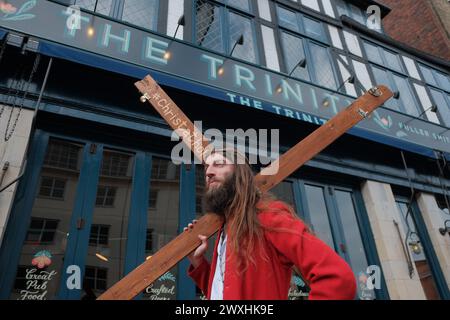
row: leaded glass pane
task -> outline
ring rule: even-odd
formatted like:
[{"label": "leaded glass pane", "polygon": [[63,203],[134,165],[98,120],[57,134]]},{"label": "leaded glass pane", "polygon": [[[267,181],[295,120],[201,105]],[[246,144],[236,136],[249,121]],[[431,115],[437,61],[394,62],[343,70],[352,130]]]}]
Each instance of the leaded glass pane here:
[{"label": "leaded glass pane", "polygon": [[156,29],[158,12],[158,0],[126,0],[124,3],[123,13],[122,16],[122,20],[141,27],[154,30]]},{"label": "leaded glass pane", "polygon": [[223,37],[223,33],[221,24],[221,20],[220,7],[217,6],[204,0],[198,0],[196,3],[196,41],[197,45],[208,48],[212,50],[220,52],[224,52]]},{"label": "leaded glass pane", "polygon": [[315,68],[315,80],[318,84],[329,88],[336,89],[336,84],[333,71],[331,64],[330,57],[328,53],[326,48],[315,44],[310,42],[310,48],[312,60],[312,64]]},{"label": "leaded glass pane", "polygon": [[282,44],[283,46],[287,70],[287,73],[290,73],[293,69],[292,76],[305,80],[310,81],[310,77],[308,71],[308,65],[304,68],[297,67],[294,71],[294,68],[298,63],[301,60],[305,58],[304,44],[303,42],[304,40],[300,38],[287,33],[282,32]]},{"label": "leaded glass pane", "polygon": [[229,25],[230,41],[230,51],[231,51],[236,42],[242,34],[244,37],[244,41],[243,45],[236,45],[235,49],[232,55],[243,60],[250,62],[256,63],[256,51],[254,42],[253,31],[252,27],[251,20],[244,17],[240,15],[229,12],[229,19],[230,27]]}]

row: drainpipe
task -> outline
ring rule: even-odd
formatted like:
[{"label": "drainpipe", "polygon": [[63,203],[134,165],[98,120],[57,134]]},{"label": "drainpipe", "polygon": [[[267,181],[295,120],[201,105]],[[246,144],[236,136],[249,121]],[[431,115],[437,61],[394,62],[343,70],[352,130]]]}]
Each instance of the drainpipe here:
[{"label": "drainpipe", "polygon": [[5,162],[2,169],[2,173],[0,179],[0,188],[3,183],[4,177],[9,167],[9,162],[7,162],[9,161]]}]

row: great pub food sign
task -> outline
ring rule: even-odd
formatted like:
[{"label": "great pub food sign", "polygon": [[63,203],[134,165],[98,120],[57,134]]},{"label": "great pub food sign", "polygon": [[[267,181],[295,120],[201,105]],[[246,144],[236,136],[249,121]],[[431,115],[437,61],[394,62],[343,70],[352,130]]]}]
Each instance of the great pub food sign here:
[{"label": "great pub food sign", "polygon": [[[284,76],[285,75],[216,54],[189,44],[104,18],[92,15],[84,11],[76,12],[70,8],[50,1],[7,1],[0,0],[0,26],[9,30],[13,30],[47,40],[125,62],[138,67],[155,70],[191,81],[190,89],[205,93],[212,92],[214,97],[230,102],[300,120],[321,125],[352,102],[354,98],[320,87]],[[430,149],[450,152],[450,132],[447,128],[381,107],[367,121],[363,121],[356,126],[364,131],[353,130],[352,134],[372,138],[378,141],[404,141]]]}]

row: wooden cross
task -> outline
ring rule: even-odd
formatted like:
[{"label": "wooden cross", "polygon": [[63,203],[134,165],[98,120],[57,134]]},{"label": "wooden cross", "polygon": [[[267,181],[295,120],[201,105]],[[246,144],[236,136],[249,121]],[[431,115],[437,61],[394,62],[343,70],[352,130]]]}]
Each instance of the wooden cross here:
[{"label": "wooden cross", "polygon": [[[255,178],[256,185],[263,193],[268,191],[283,180],[346,132],[360,121],[368,117],[372,111],[394,95],[386,86],[380,85],[369,90],[351,104],[305,138],[261,171]],[[209,238],[218,231],[223,222],[223,218],[213,213],[206,213],[189,231],[183,232],[153,255],[150,259],[144,262],[101,295],[97,300],[113,300],[117,299],[126,300],[132,299],[169,270],[201,244],[198,235],[204,235]],[[156,110],[179,135],[198,159],[203,160],[203,156],[209,145],[208,141],[149,74],[141,81],[136,82],[135,85],[142,94],[141,102],[149,101]],[[276,174],[271,174],[275,168],[279,168]]]}]

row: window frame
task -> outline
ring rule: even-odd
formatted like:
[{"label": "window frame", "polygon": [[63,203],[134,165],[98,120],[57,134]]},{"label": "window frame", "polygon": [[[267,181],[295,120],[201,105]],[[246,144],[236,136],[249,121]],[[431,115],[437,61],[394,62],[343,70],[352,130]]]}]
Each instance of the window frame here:
[{"label": "window frame", "polygon": [[[101,224],[93,224],[92,223],[91,228],[89,235],[89,246],[97,247],[99,246],[108,247],[109,245],[109,238],[111,227],[111,225]],[[100,231],[102,228],[106,228],[107,233],[106,234],[106,243],[100,243],[100,235],[101,235]],[[92,230],[95,226],[96,227],[98,228],[96,233],[95,236],[95,243],[93,242],[91,242],[92,236]]]},{"label": "window frame", "polygon": [[[149,195],[148,209],[156,210],[157,208],[157,200],[159,192],[159,190],[158,189],[150,188]],[[154,205],[152,205],[152,194],[155,195],[154,200]]]},{"label": "window frame", "polygon": [[[384,68],[378,64],[369,61],[365,64],[368,66],[369,75],[372,83],[376,84],[377,83],[375,75],[372,68],[376,68],[380,69],[386,73],[387,78],[389,82],[387,85],[394,91],[398,90],[398,87],[394,79],[394,75],[395,76],[402,78],[406,81],[411,96],[415,102],[415,105],[418,112],[417,115],[413,115],[407,112],[403,102],[400,97],[396,103],[400,110],[394,110],[391,108],[386,108],[395,112],[399,112],[408,116],[417,117],[424,111],[421,101],[417,95],[416,91],[412,84],[411,80],[412,78],[407,75],[402,74],[398,72],[393,71],[390,69]],[[429,120],[422,118],[424,120],[430,122]]]},{"label": "window frame", "polygon": [[[261,59],[260,55],[261,51],[258,40],[257,32],[255,25],[258,20],[255,13],[255,7],[252,3],[253,1],[249,0],[250,6],[250,11],[248,12],[240,9],[231,5],[231,6],[220,0],[203,0],[219,8],[220,20],[221,36],[223,51],[216,50],[197,44],[197,18],[196,9],[198,0],[193,0],[192,5],[193,18],[192,25],[192,44],[201,50],[205,50],[228,57],[258,66],[260,67]],[[235,56],[230,56],[231,50],[234,45],[231,40],[229,32],[228,32],[230,24],[229,17],[229,13],[239,15],[250,21],[251,31],[255,57],[255,61],[247,61]]]},{"label": "window frame", "polygon": [[310,79],[309,81],[296,77],[293,75],[290,76],[300,81],[304,82],[323,88],[327,90],[331,90],[336,91],[339,83],[339,77],[340,75],[337,71],[335,58],[332,53],[331,47],[313,39],[304,36],[296,33],[290,30],[278,26],[278,31],[279,45],[281,49],[282,53],[283,61],[283,68],[288,75],[292,70],[287,70],[287,63],[285,49],[282,38],[282,34],[286,33],[294,37],[302,39],[305,56],[306,61],[312,61],[312,57],[310,45],[312,43],[315,45],[325,48],[326,51],[329,58],[331,68],[333,73],[333,77],[336,87],[332,88],[324,86],[318,83],[316,78],[317,70],[316,66],[314,64],[310,63],[307,64],[307,71],[309,75]]},{"label": "window frame", "polygon": [[[38,193],[37,198],[46,199],[48,199],[60,201],[65,201],[66,191],[67,182],[68,180],[63,178],[51,176],[48,176],[44,175],[46,176],[41,176],[39,185],[39,189]],[[50,188],[50,195],[43,195],[41,194],[42,184],[44,179],[50,179],[52,180],[52,184]],[[55,188],[55,184],[57,180],[61,181],[65,184],[64,185],[62,189],[62,197],[56,197],[53,195]]]},{"label": "window frame", "polygon": [[[329,47],[331,46],[331,37],[327,28],[327,24],[320,20],[303,12],[293,10],[293,9],[289,8],[281,3],[276,3],[275,10],[276,21],[275,23],[278,28],[298,34],[302,37],[317,41],[324,44]],[[279,13],[279,8],[284,10],[289,11],[295,14],[298,30],[292,30],[287,27],[283,26],[280,22],[281,21]],[[305,18],[320,24],[322,29],[322,35],[320,38],[316,38],[307,33],[306,30],[304,20]]]},{"label": "window frame", "polygon": [[[377,64],[377,65],[394,72],[400,73],[409,77],[409,75],[403,61],[402,60],[399,53],[395,51],[368,39],[361,37],[362,43],[363,58],[370,64],[371,63]],[[379,56],[380,56],[383,64],[381,65],[377,62],[373,61],[369,59],[369,55],[367,54],[367,50],[365,45],[366,43],[373,46],[377,48]],[[401,70],[397,70],[390,67],[387,59],[385,55],[385,51],[386,51],[396,56],[398,62]]]},{"label": "window frame", "polygon": [[[434,73],[440,73],[444,75],[448,80],[450,83],[450,75],[440,71],[435,68],[418,61],[417,62],[417,68],[422,81],[425,85],[436,89],[442,91],[446,92],[450,95],[450,87],[446,90],[440,86],[440,80],[436,78]],[[431,73],[431,75],[436,84],[436,85],[430,83],[425,79],[424,74],[422,70],[422,67],[428,69]]]},{"label": "window frame", "polygon": [[[54,244],[55,242],[56,230],[57,232],[59,221],[61,220],[55,219],[51,219],[39,217],[31,217],[30,223],[27,230],[25,239],[24,244],[29,245],[40,245],[45,246]],[[32,231],[39,231],[39,239],[40,240],[36,241],[27,240],[29,232]],[[32,230],[31,226],[33,219],[36,220],[41,220],[43,223],[41,228],[39,229],[33,228]],[[45,232],[52,232],[52,240],[50,241],[42,241],[42,237],[44,233]],[[56,222],[56,226],[55,229],[46,229],[47,222]]]},{"label": "window frame", "polygon": [[123,15],[125,7],[125,1],[128,1],[126,0],[118,0],[118,1],[115,18],[120,21],[127,24],[134,26],[135,26],[144,30],[148,30],[156,32],[158,31],[158,27],[160,14],[161,5],[160,0],[153,0],[157,2],[154,6],[156,7],[155,12],[155,16],[151,28],[149,28],[139,25],[134,24],[131,22],[123,20]]},{"label": "window frame", "polygon": [[450,113],[450,92],[447,92],[439,88],[430,86],[429,85],[425,83],[425,90],[426,90],[430,100],[432,104],[436,106],[438,111],[437,114],[439,120],[442,126],[444,126],[448,128],[450,128],[450,119],[448,125],[447,123],[441,112],[440,107],[437,103],[432,92],[433,91],[435,91],[441,93],[444,97],[444,101],[445,101],[447,105],[448,113]]},{"label": "window frame", "polygon": [[[90,288],[93,290],[98,291],[106,291],[108,287],[108,270],[107,268],[97,267],[99,266],[86,265],[84,274],[86,281],[87,279],[95,281],[94,282],[94,287]],[[98,271],[100,270],[104,271],[106,276],[105,276],[104,280],[103,278],[99,279],[98,276]],[[94,277],[87,277],[86,274],[88,269],[90,269],[94,271]],[[98,282],[96,281],[104,281],[105,283],[105,289],[100,288],[99,290],[98,286]]]},{"label": "window frame", "polygon": [[[114,207],[115,200],[117,195],[118,188],[116,186],[106,185],[98,185],[97,190],[96,198],[95,203],[95,207],[112,208]],[[105,193],[103,197],[102,198],[102,203],[100,204],[97,203],[97,201],[99,197],[98,193],[99,193],[100,188],[105,188]],[[105,204],[106,200],[111,197],[108,194],[110,190],[115,190],[111,205]]]}]

